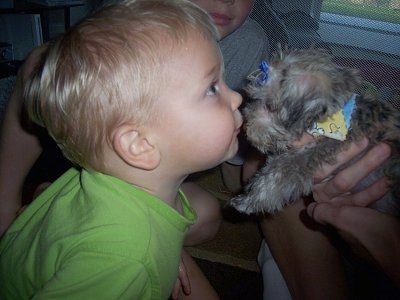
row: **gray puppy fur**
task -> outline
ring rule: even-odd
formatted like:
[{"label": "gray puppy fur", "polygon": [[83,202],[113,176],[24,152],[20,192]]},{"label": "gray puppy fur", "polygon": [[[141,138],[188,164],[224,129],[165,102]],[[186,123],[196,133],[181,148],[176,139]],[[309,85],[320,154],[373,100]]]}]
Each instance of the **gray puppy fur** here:
[{"label": "gray puppy fur", "polygon": [[[367,135],[371,146],[383,141],[392,147],[392,156],[378,171],[372,174],[354,189],[359,190],[369,185],[384,174],[392,180],[392,190],[373,205],[377,209],[399,216],[400,212],[399,194],[400,196],[400,113],[389,104],[381,102],[376,94],[360,89],[362,81],[357,71],[336,65],[327,51],[315,49],[292,49],[294,50],[279,51],[270,61],[267,74],[262,72],[253,78],[248,87],[248,94],[253,100],[244,109],[246,133],[250,142],[263,153],[268,154],[266,163],[244,188],[244,193],[232,199],[230,204],[239,211],[247,214],[256,213],[275,213],[280,211],[287,205],[312,192],[314,172],[324,163],[334,164],[336,155],[347,147],[350,142],[358,140]],[[341,109],[354,93],[358,94],[356,101],[356,108],[352,114],[351,126],[345,142],[326,137],[318,137],[311,143],[299,148],[292,147],[294,141],[298,140],[314,123],[325,119]]]}]

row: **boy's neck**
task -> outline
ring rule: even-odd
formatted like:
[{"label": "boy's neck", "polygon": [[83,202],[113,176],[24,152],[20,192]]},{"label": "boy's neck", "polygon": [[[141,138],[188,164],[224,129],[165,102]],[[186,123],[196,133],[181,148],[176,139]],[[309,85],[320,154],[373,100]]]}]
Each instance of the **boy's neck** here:
[{"label": "boy's neck", "polygon": [[116,177],[137,187],[155,196],[172,207],[180,211],[179,207],[181,202],[178,193],[181,185],[187,176],[183,176],[173,175],[170,170],[163,170],[167,168],[160,166],[157,167],[153,170],[146,170],[134,167],[129,165],[113,153],[109,153],[107,166],[109,167],[103,172],[109,175]]}]

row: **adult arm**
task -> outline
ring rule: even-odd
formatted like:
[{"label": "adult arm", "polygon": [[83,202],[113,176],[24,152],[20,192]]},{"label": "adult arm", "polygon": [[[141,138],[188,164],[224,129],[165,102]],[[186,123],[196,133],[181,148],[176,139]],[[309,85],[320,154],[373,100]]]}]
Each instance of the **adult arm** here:
[{"label": "adult arm", "polygon": [[29,171],[43,150],[36,135],[28,131],[23,127],[21,117],[21,111],[23,99],[23,88],[25,83],[38,60],[45,47],[41,47],[34,50],[19,71],[14,88],[7,107],[1,129],[0,142],[0,235],[2,235],[9,225],[14,219],[18,210],[21,205],[22,190],[25,179]]},{"label": "adult arm", "polygon": [[[331,243],[329,232],[327,226],[319,226],[304,214],[308,203],[307,199],[301,199],[288,207],[280,214],[264,216],[261,221],[261,227],[266,240],[285,280],[293,298],[298,299],[319,299],[323,298],[342,299],[349,297],[345,271],[342,264],[341,255]],[[368,143],[366,139],[358,143],[353,143],[349,149],[339,154],[337,158],[337,164],[333,166],[325,165],[314,175],[317,183],[314,187],[314,195],[318,201],[338,201],[344,199],[348,202],[360,202],[364,203],[379,199],[388,189],[385,179],[381,179],[377,183],[363,191],[353,194],[348,193],[358,182],[386,160],[389,151],[386,145],[379,145],[368,151],[366,155],[352,166],[348,167],[334,176],[330,175],[336,168],[345,163],[365,149]]]},{"label": "adult arm", "polygon": [[[358,162],[342,171],[336,176],[329,180],[323,180],[314,186],[314,198],[316,202],[311,203],[307,208],[308,215],[321,224],[329,224],[335,227],[346,241],[350,243],[357,253],[374,261],[400,288],[400,259],[398,255],[400,248],[400,222],[396,217],[365,207],[384,195],[390,189],[390,184],[384,177],[366,189],[355,194],[347,193],[363,176],[373,170],[378,164],[383,162],[390,154],[390,148],[384,143],[373,148]],[[330,172],[330,166],[325,166],[317,176],[317,180],[322,179]]]},{"label": "adult arm", "polygon": [[400,252],[400,221],[396,218],[392,216],[367,207],[349,206],[337,206],[325,202],[323,203],[313,203],[308,206],[307,211],[310,216],[319,223],[333,225],[340,232],[342,237],[346,239],[360,255],[374,261],[393,281],[400,289],[400,259],[398,255]]}]

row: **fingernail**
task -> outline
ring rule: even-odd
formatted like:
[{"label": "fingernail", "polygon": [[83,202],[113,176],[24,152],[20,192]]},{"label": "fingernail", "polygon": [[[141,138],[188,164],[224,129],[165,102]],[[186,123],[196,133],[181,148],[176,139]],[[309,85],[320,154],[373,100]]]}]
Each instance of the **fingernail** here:
[{"label": "fingernail", "polygon": [[380,157],[385,159],[389,157],[391,153],[391,149],[389,145],[382,143],[377,146],[377,147],[379,151]]},{"label": "fingernail", "polygon": [[355,143],[361,148],[363,149],[366,148],[369,143],[369,140],[365,137],[360,140],[357,140]]}]

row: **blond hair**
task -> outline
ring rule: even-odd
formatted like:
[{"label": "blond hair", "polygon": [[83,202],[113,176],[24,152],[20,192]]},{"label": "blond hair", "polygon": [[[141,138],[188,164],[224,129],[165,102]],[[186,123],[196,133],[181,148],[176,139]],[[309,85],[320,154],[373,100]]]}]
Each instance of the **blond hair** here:
[{"label": "blond hair", "polygon": [[189,1],[181,0],[131,0],[107,5],[75,26],[50,45],[43,61],[25,89],[26,108],[31,120],[45,127],[60,147],[67,158],[79,166],[100,170],[103,168],[104,146],[109,143],[113,130],[119,125],[129,121],[139,125],[156,119],[155,98],[161,91],[168,70],[163,70],[163,61],[173,52],[172,48],[178,46],[187,39],[189,34],[198,32],[206,39],[216,41],[218,38],[216,29],[205,12]]}]

